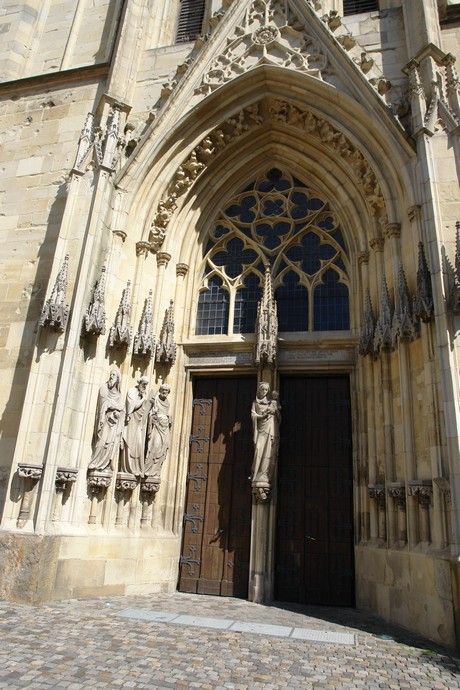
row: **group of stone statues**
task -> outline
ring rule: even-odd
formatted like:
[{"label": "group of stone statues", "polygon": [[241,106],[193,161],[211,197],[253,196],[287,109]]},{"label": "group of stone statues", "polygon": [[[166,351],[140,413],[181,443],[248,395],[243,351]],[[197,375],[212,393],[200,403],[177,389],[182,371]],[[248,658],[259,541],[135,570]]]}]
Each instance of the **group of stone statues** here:
[{"label": "group of stone statues", "polygon": [[[151,481],[159,487],[161,476],[161,469],[169,449],[172,420],[169,410],[170,404],[168,398],[170,390],[169,384],[162,384],[157,392],[147,393],[148,377],[141,376],[136,385],[129,389],[125,399],[121,392],[119,371],[112,370],[107,382],[102,385],[99,391],[92,445],[93,451],[88,471],[118,471]],[[265,501],[269,495],[279,448],[279,428],[281,420],[281,409],[277,391],[270,392],[269,384],[261,381],[251,411],[254,439],[254,455],[250,478],[254,496],[260,501]]]},{"label": "group of stone statues", "polygon": [[137,385],[129,389],[125,400],[121,392],[119,371],[112,370],[107,382],[101,386],[98,397],[92,445],[93,449],[91,461],[88,469],[96,471],[117,471],[133,475],[139,478],[147,478],[159,486],[161,470],[169,448],[172,419],[169,413],[169,398],[170,388],[168,384],[162,384],[157,392],[152,391],[147,395],[148,378],[143,376],[138,380]]}]

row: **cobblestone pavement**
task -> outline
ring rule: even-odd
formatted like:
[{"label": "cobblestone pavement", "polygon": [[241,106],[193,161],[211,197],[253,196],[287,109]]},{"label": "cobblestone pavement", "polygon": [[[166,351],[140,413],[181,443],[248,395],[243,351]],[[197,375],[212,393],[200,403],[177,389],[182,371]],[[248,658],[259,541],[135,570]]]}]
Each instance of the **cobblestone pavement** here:
[{"label": "cobblestone pavement", "polygon": [[[73,690],[84,688],[198,688],[209,690],[263,688],[267,689],[356,690],[440,690],[460,688],[460,661],[448,651],[371,616],[349,609],[273,605],[265,606],[235,599],[175,593],[78,601],[74,600],[33,607],[0,601],[0,688],[28,688],[32,689],[59,688]],[[319,637],[335,632],[354,643],[343,644],[296,639],[270,634],[226,630],[187,624],[151,620],[158,611],[166,613],[289,627],[317,631]]]}]

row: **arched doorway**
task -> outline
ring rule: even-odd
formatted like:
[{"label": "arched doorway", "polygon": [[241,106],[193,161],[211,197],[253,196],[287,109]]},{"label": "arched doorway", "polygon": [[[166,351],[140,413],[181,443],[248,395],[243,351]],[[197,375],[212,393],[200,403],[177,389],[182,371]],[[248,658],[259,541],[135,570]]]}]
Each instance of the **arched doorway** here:
[{"label": "arched doorway", "polygon": [[[350,261],[346,239],[338,217],[323,194],[279,165],[266,168],[259,176],[226,202],[208,228],[197,281],[198,299],[196,312],[191,319],[195,341],[225,342],[230,352],[240,347],[235,337],[252,344],[257,310],[266,267],[270,267],[278,310],[280,338],[279,368],[270,375],[274,387],[281,385],[283,414],[278,490],[272,494],[273,517],[264,535],[272,555],[276,532],[276,555],[269,565],[276,598],[327,604],[337,603],[337,579],[348,581],[339,601],[343,605],[353,604],[353,562],[350,398],[348,376],[343,376],[342,340],[350,335]],[[220,358],[216,352],[213,379],[195,378],[188,479],[179,583],[180,590],[247,597],[249,566],[256,536],[250,536],[251,492],[249,477],[253,451],[249,411],[256,387],[256,372],[247,346],[243,364],[224,377],[219,375]],[[327,428],[335,426],[337,396],[341,397],[344,412],[338,438],[329,444]],[[316,525],[328,525],[327,533],[306,534],[315,514]],[[331,583],[318,595],[314,578]],[[329,360],[334,347],[335,364],[316,356],[319,350]],[[339,492],[343,500],[340,510],[337,501]],[[323,439],[321,455],[315,451]],[[296,491],[288,489],[293,480]],[[320,491],[323,500],[315,503]]]}]

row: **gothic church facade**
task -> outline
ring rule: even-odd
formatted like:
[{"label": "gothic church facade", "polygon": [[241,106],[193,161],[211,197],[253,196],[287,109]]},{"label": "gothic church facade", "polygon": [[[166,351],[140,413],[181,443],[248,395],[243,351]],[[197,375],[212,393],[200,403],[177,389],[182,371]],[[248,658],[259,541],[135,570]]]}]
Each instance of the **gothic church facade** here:
[{"label": "gothic church facade", "polygon": [[[457,353],[460,305],[459,86],[455,63],[459,53],[460,4],[453,0],[78,0],[32,0],[0,4],[1,62],[1,317],[0,594],[31,603],[58,599],[179,590],[268,601],[357,606],[448,645],[460,645],[460,397]],[[251,407],[260,382],[268,383],[279,420],[279,448],[272,438],[270,476],[254,481]],[[152,442],[153,416],[166,418],[162,443]]]}]

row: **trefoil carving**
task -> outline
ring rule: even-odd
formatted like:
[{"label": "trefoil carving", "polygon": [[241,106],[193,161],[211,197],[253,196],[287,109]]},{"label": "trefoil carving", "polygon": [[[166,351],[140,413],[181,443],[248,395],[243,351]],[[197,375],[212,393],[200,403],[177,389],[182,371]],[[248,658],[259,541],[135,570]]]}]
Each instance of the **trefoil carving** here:
[{"label": "trefoil carving", "polygon": [[133,354],[140,356],[146,356],[150,357],[154,356],[156,347],[155,336],[152,329],[153,318],[152,299],[152,290],[150,290],[144,308],[138,332],[134,337]]},{"label": "trefoil carving", "polygon": [[68,278],[68,268],[69,256],[66,255],[62,266],[57,276],[50,298],[45,302],[40,315],[38,325],[43,328],[50,328],[59,333],[64,332],[67,324],[69,313],[69,305],[65,303]]},{"label": "trefoil carving", "polygon": [[130,344],[132,335],[131,322],[131,306],[130,302],[131,298],[131,284],[129,280],[126,287],[123,291],[122,297],[116,316],[115,321],[109,332],[109,339],[108,344],[109,348],[122,349],[128,348]]},{"label": "trefoil carving", "polygon": [[106,283],[106,266],[104,265],[101,270],[101,274],[99,279],[96,283],[92,300],[86,312],[84,319],[84,332],[86,335],[93,336],[105,335],[106,329],[105,295]]},{"label": "trefoil carving", "polygon": [[266,266],[264,280],[264,288],[262,297],[258,304],[255,331],[255,345],[254,364],[263,368],[266,364],[272,367],[276,366],[277,352],[278,324],[276,299],[273,296],[273,283],[271,273],[270,266]]},{"label": "trefoil carving", "polygon": [[156,354],[156,362],[166,362],[170,364],[175,364],[177,347],[174,337],[174,332],[175,328],[174,323],[174,310],[173,301],[171,298],[169,306],[166,312],[164,321],[160,336]]}]

